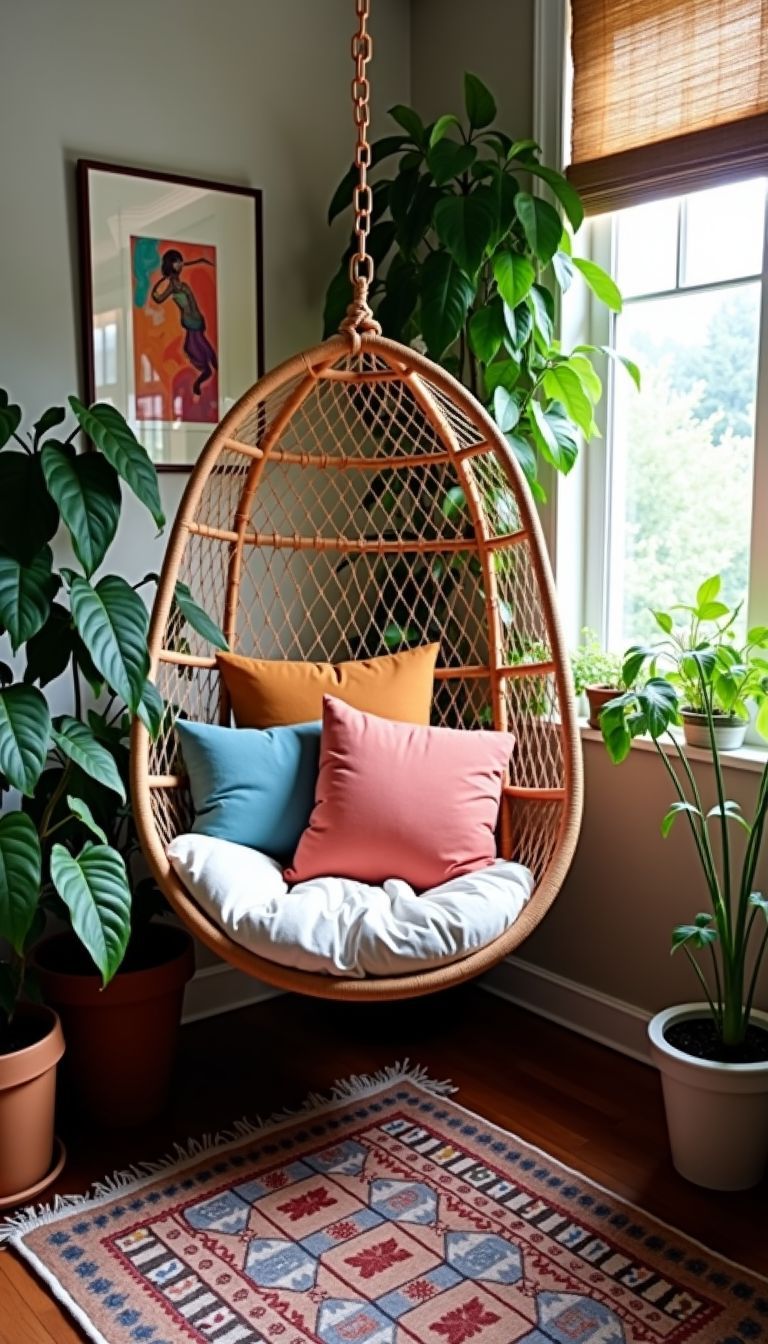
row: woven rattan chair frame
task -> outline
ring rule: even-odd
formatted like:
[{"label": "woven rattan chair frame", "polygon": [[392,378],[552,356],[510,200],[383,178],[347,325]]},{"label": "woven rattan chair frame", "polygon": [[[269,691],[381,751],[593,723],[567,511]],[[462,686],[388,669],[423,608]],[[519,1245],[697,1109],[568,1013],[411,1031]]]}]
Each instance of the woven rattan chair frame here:
[{"label": "woven rattan chair frame", "polygon": [[[561,887],[576,845],[582,806],[581,760],[570,674],[541,527],[519,467],[494,422],[458,382],[419,354],[374,333],[340,335],[270,372],[233,407],[209,441],[188,482],[170,538],[150,626],[151,675],[169,707],[163,729],[154,742],[137,720],[132,743],[133,802],[140,839],[156,880],[187,927],[222,959],[273,986],[322,997],[357,1000],[402,998],[426,994],[478,975],[512,952],[535,929]],[[165,852],[169,841],[189,828],[190,806],[174,730],[176,716],[227,724],[230,712],[211,646],[185,626],[172,599],[179,579],[222,626],[232,649],[250,656],[334,661],[387,651],[380,634],[395,627],[408,641],[442,635],[433,721],[467,729],[492,724],[515,733],[516,745],[500,823],[500,850],[534,869],[537,888],[516,922],[499,939],[450,965],[400,977],[348,979],[296,971],[250,953],[227,937],[197,905],[173,873]]]}]

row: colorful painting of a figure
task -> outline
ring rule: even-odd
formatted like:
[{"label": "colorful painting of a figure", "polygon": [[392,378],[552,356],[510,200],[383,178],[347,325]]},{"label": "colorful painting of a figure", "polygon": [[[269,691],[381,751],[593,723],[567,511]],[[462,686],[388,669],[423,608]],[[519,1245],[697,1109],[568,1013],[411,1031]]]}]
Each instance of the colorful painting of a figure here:
[{"label": "colorful painting of a figure", "polygon": [[133,349],[137,420],[216,423],[219,418],[216,250],[213,246],[131,236],[131,251],[133,290]]}]

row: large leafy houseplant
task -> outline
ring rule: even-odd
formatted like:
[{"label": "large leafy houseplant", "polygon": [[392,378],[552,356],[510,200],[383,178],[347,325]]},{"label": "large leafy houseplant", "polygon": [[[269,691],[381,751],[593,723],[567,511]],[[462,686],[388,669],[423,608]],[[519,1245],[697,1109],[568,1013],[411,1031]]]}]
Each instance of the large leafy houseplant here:
[{"label": "large leafy houseplant", "polygon": [[[763,768],[752,813],[746,817],[737,803],[726,795],[722,761],[715,730],[718,713],[758,701],[757,728],[768,739],[768,663],[753,653],[744,664],[744,651],[725,637],[724,621],[732,634],[731,611],[719,601],[720,579],[714,575],[699,587],[695,606],[682,608],[692,620],[685,639],[674,634],[671,613],[656,614],[663,637],[658,646],[632,646],[624,657],[623,679],[632,689],[612,700],[602,711],[601,726],[605,743],[614,764],[627,758],[633,738],[649,734],[676,795],[660,826],[665,838],[679,819],[685,818],[694,844],[710,906],[672,932],[672,952],[683,950],[704,994],[714,1028],[715,1059],[736,1058],[747,1037],[760,970],[768,944],[768,898],[754,887],[768,810],[768,764]],[[715,804],[706,809],[688,752],[675,729],[680,721],[681,698],[695,700],[706,720],[710,741],[715,792]],[[768,628],[758,626],[748,632],[748,649],[762,649],[768,642]],[[734,844],[734,827],[745,834],[741,846]],[[643,670],[650,674],[644,684],[634,685]],[[713,827],[719,834],[719,846],[713,842]]]},{"label": "large leafy houseplant", "polygon": [[[75,397],[68,398],[75,425],[66,433],[64,407],[47,409],[27,433],[21,432],[22,410],[0,391],[0,625],[10,661],[0,662],[0,790],[4,805],[0,823],[0,937],[9,947],[8,959],[0,962],[0,1016],[9,1020],[19,999],[37,995],[28,959],[50,913],[66,915],[106,985],[122,962],[131,932],[132,883],[125,863],[135,846],[126,795],[127,739],[131,714],[137,714],[153,734],[159,729],[165,706],[148,679],[148,614],[138,588],[119,575],[100,572],[116,533],[121,513],[121,484],[127,484],[161,529],[164,522],[155,468],[121,415],[106,403],[87,407]],[[70,698],[69,712],[52,714],[44,688],[65,675]],[[183,587],[176,595],[180,609],[193,626],[207,619]],[[51,546],[62,524],[73,556],[71,564],[58,564]]]},{"label": "large leafy houseplant", "polygon": [[[580,228],[584,214],[578,194],[563,175],[541,163],[539,146],[531,139],[515,140],[495,126],[496,106],[492,94],[475,75],[467,73],[464,81],[465,121],[450,113],[425,126],[415,109],[398,105],[389,110],[400,131],[372,144],[372,166],[396,159],[394,172],[377,178],[371,192],[369,251],[377,267],[369,299],[385,334],[406,343],[422,342],[430,356],[455,375],[488,406],[539,500],[545,497],[538,473],[542,461],[560,472],[569,472],[576,458],[580,433],[588,440],[597,432],[593,412],[603,389],[591,358],[598,348],[582,343],[566,353],[554,335],[558,298],[579,272],[599,302],[618,312],[622,300],[614,281],[594,262],[573,255],[573,235]],[[336,330],[352,295],[348,275],[351,243],[328,290],[325,311],[326,335]],[[356,169],[350,169],[334,194],[329,210],[330,221],[351,204]],[[534,181],[548,193],[549,200],[532,193]],[[640,380],[636,365],[624,359],[632,378]]]}]

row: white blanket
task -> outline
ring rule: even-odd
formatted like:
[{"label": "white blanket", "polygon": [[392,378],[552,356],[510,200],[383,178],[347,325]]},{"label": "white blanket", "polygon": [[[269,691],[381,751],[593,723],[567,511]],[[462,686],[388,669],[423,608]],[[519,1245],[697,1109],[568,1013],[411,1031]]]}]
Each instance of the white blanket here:
[{"label": "white blanket", "polygon": [[288,887],[279,865],[261,852],[227,841],[196,834],[178,836],[168,848],[168,857],[177,875],[202,909],[236,942],[260,956],[295,969],[356,978],[404,974],[453,962],[494,940],[515,921],[533,889],[533,876],[526,867],[499,859],[490,866],[417,895],[405,881],[390,878],[381,888],[345,878],[323,877]]}]

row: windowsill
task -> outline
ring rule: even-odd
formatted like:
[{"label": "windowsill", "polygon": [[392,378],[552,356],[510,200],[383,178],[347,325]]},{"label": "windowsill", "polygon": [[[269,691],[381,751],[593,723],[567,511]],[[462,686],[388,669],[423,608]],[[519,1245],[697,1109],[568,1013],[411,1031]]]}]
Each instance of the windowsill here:
[{"label": "windowsill", "polygon": [[[746,744],[737,750],[720,752],[720,758],[726,768],[742,770],[754,773],[762,773],[768,758],[768,749]],[[582,741],[598,743],[605,750],[601,732],[590,727],[586,718],[580,718],[578,722]],[[711,753],[704,748],[689,746],[685,748],[687,758],[692,761],[711,762]],[[645,736],[634,739],[631,750],[636,751],[655,752],[656,749],[651,737]],[[681,735],[678,740],[682,741]]]}]

